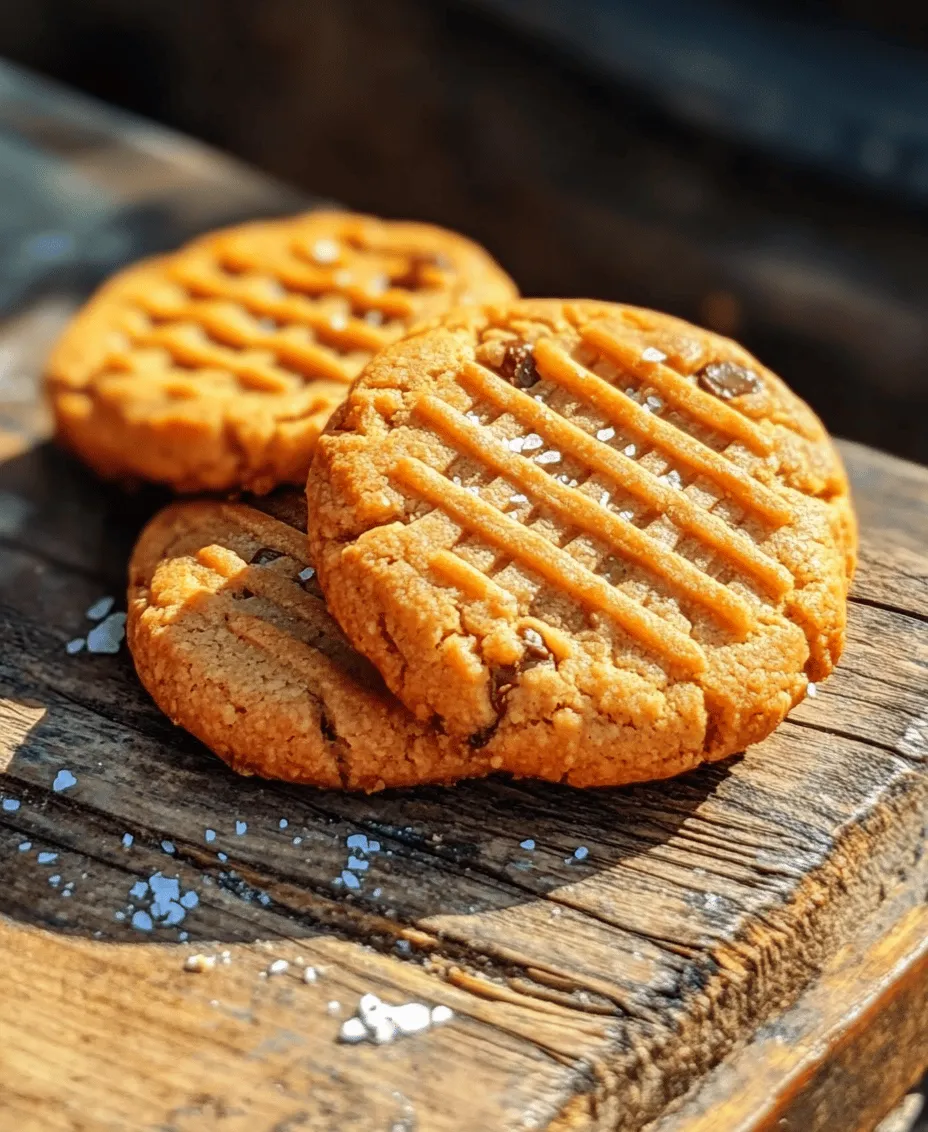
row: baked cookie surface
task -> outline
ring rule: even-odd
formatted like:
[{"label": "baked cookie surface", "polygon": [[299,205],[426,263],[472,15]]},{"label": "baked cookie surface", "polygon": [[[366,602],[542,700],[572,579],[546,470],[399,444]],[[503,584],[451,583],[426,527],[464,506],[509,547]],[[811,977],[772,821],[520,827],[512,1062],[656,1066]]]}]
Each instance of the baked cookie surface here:
[{"label": "baked cookie surface", "polygon": [[305,502],[301,494],[285,492],[266,497],[261,510],[241,503],[185,502],[173,504],[157,515],[142,532],[130,562],[127,633],[130,649],[141,681],[161,709],[239,772],[327,787],[364,790],[419,783],[451,781],[465,775],[487,773],[489,763],[428,724],[415,720],[387,690],[375,668],[351,648],[327,611],[306,554]]},{"label": "baked cookie surface", "polygon": [[75,318],[53,351],[45,372],[59,439],[105,477],[152,480],[181,491],[243,489],[264,493],[281,482],[303,485],[315,440],[351,382],[375,352],[402,336],[415,323],[468,303],[506,300],[517,294],[513,283],[483,249],[460,235],[424,224],[383,221],[357,214],[319,211],[283,220],[254,223],[209,234],[171,254],[129,267],[104,285]]},{"label": "baked cookie surface", "polygon": [[854,561],[856,530],[841,460],[816,416],[776,376],[733,342],[659,313],[592,301],[525,300],[451,315],[384,351],[369,365],[319,442],[308,481],[310,547],[329,606],[351,642],[377,665],[388,685],[420,719],[435,719],[503,770],[590,786],[662,777],[735,752],[764,737],[835,663],[843,647],[847,590]]}]

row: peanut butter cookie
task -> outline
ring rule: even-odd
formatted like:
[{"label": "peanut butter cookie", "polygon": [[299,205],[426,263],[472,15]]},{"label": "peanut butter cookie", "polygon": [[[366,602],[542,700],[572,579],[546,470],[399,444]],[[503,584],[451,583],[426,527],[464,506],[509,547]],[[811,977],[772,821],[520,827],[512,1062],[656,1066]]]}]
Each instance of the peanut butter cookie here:
[{"label": "peanut butter cookie", "polygon": [[513,283],[483,249],[457,234],[422,224],[388,222],[348,213],[312,212],[295,218],[250,224],[210,234],[172,254],[133,265],[103,286],[71,323],[50,358],[46,375],[59,438],[104,477],[159,481],[179,491],[246,489],[262,493],[281,483],[304,484],[313,444],[352,380],[377,351],[405,334],[412,324],[463,304],[511,299],[516,293]]},{"label": "peanut butter cookie", "polygon": [[419,722],[388,692],[375,668],[352,649],[327,611],[306,552],[304,498],[296,492],[267,496],[260,507],[214,501],[177,503],[160,512],[141,534],[130,564],[127,637],[140,679],[162,710],[241,773],[329,787],[370,790],[391,786],[448,781],[473,773],[488,773],[489,760],[454,742],[431,722]]},{"label": "peanut butter cookie", "polygon": [[846,595],[854,560],[855,526],[841,461],[818,418],[778,378],[735,343],[660,313],[592,301],[527,300],[452,314],[384,351],[368,366],[319,442],[308,481],[310,547],[330,609],[354,645],[378,667],[392,691],[423,721],[433,720],[502,770],[585,785],[615,784],[670,775],[741,750],[770,732],[814,681],[830,673],[844,645]]}]

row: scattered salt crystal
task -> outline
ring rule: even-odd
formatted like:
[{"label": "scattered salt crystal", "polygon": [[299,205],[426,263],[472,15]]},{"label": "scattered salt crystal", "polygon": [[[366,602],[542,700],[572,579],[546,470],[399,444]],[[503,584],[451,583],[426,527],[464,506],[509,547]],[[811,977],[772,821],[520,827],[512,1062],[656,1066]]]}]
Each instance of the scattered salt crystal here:
[{"label": "scattered salt crystal", "polygon": [[353,855],[350,855],[348,860],[347,867],[349,870],[358,871],[366,871],[369,867],[369,862],[358,858]]},{"label": "scattered salt crystal", "polygon": [[195,954],[187,957],[184,963],[184,970],[190,972],[202,973],[210,971],[215,968],[217,961],[216,957],[211,955]]},{"label": "scattered salt crystal", "polygon": [[536,457],[536,463],[543,465],[549,465],[561,462],[561,452],[554,450],[548,450]]},{"label": "scattered salt crystal", "polygon": [[644,361],[656,363],[665,362],[667,355],[655,347],[649,346],[642,352],[641,357]]},{"label": "scattered salt crystal", "polygon": [[40,865],[50,864],[57,860],[58,854],[54,852],[44,851],[38,853],[37,860]]},{"label": "scattered salt crystal", "polygon": [[316,241],[311,250],[311,256],[314,261],[319,264],[329,264],[338,260],[340,252],[339,246],[335,240],[323,238]]},{"label": "scattered salt crystal", "polygon": [[386,1007],[380,998],[372,993],[369,993],[362,996],[359,1002],[357,1010],[359,1017],[365,1025],[371,1025],[381,1016]]},{"label": "scattered salt crystal", "polygon": [[20,809],[20,801],[10,798],[5,798],[2,802],[2,809],[7,812],[14,812]]},{"label": "scattered salt crystal", "polygon": [[303,839],[301,836],[295,836],[292,840],[292,844],[295,846],[299,846],[302,843]]},{"label": "scattered salt crystal", "polygon": [[132,847],[134,840],[134,836],[128,832],[123,835],[122,839],[122,843],[123,847],[128,848]]},{"label": "scattered salt crystal", "polygon": [[817,688],[815,683],[809,682],[807,686],[807,695],[814,698],[817,694]]},{"label": "scattered salt crystal", "polygon": [[543,441],[542,437],[535,433],[530,433],[523,439],[521,451],[525,452],[537,450],[543,446]]},{"label": "scattered salt crystal", "polygon": [[213,829],[207,828],[204,834],[204,840],[208,843],[212,843],[216,837],[216,833]]},{"label": "scattered salt crystal", "polygon": [[284,959],[277,959],[272,961],[267,968],[267,975],[272,976],[279,975],[285,973],[289,968],[289,962]]},{"label": "scattered salt crystal", "polygon": [[248,827],[246,822],[237,820],[235,824],[235,831],[236,835],[241,836],[245,835]]},{"label": "scattered salt crystal", "polygon": [[327,1012],[331,1015],[339,1013],[341,1009],[341,1004],[336,1000],[332,1000],[327,1003]]},{"label": "scattered salt crystal", "polygon": [[345,330],[348,325],[348,318],[342,313],[333,313],[329,319],[329,324],[332,330],[339,332]]},{"label": "scattered salt crystal", "polygon": [[352,889],[356,889],[360,888],[360,882],[357,876],[352,872],[347,869],[344,869],[341,874],[340,879],[345,886]]},{"label": "scattered salt crystal", "polygon": [[89,652],[101,654],[116,654],[125,636],[125,629],[126,613],[115,613],[107,617],[92,629],[87,635],[86,643]]},{"label": "scattered salt crystal", "polygon": [[580,846],[575,849],[573,855],[576,860],[583,860],[587,858],[589,854],[589,849],[585,846]]},{"label": "scattered salt crystal", "polygon": [[85,646],[85,639],[81,637],[68,641],[65,647],[68,655],[74,655],[81,651]]},{"label": "scattered salt crystal", "polygon": [[77,784],[77,779],[69,769],[61,769],[55,777],[53,784],[53,790],[56,792],[61,792],[72,787]]},{"label": "scattered salt crystal", "polygon": [[287,828],[289,823],[287,819],[281,818],[278,823],[279,828],[282,830]]},{"label": "scattered salt crystal", "polygon": [[339,1032],[339,1040],[344,1043],[355,1044],[367,1040],[368,1036],[368,1031],[363,1022],[358,1018],[350,1018],[343,1023]]},{"label": "scattered salt crystal", "polygon": [[431,1013],[431,1024],[438,1025],[446,1023],[453,1018],[453,1011],[448,1007],[444,1005],[439,1005],[432,1008]]},{"label": "scattered salt crystal", "polygon": [[628,457],[634,457],[637,453],[637,448],[634,443],[630,443],[623,449],[623,453]]},{"label": "scattered salt crystal", "polygon": [[32,847],[32,843],[29,841],[23,841],[18,846],[18,852],[25,852],[29,851]]},{"label": "scattered salt crystal", "polygon": [[403,1034],[413,1034],[427,1029],[431,1023],[431,1014],[429,1008],[421,1003],[412,1002],[391,1008],[390,1015],[397,1030]]},{"label": "scattered salt crystal", "polygon": [[111,611],[115,603],[115,598],[111,596],[104,596],[99,599],[88,608],[85,615],[89,620],[98,621],[106,617]]},{"label": "scattered salt crystal", "polygon": [[373,1027],[367,1029],[375,1044],[386,1044],[392,1041],[397,1032],[397,1028],[392,1018],[388,1015],[377,1021]]},{"label": "scattered salt crystal", "polygon": [[306,967],[303,972],[303,983],[310,984],[317,982],[317,973],[314,967]]},{"label": "scattered salt crystal", "polygon": [[176,850],[175,846],[170,840],[161,840],[161,848],[163,852],[169,855],[175,854]]},{"label": "scattered salt crystal", "polygon": [[48,882],[52,887],[57,887],[61,880],[61,876],[59,874],[55,874],[48,877]]},{"label": "scattered salt crystal", "polygon": [[520,842],[520,847],[526,850],[530,851],[535,849],[536,845],[535,841],[532,839],[527,839]]},{"label": "scattered salt crystal", "polygon": [[651,413],[659,413],[663,408],[663,401],[659,398],[653,395],[649,395],[644,404],[646,410]]},{"label": "scattered salt crystal", "polygon": [[605,442],[614,438],[615,434],[615,429],[612,427],[608,427],[600,429],[596,433],[596,439]]},{"label": "scattered salt crystal", "polygon": [[520,504],[528,502],[528,498],[525,494],[517,493],[509,497],[509,502],[515,504]]}]

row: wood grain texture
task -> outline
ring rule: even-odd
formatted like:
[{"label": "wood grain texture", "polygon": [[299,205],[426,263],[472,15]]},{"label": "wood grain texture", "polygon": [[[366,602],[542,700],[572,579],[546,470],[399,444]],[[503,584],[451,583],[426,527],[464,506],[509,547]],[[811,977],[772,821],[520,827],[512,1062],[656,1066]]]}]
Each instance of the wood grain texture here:
[{"label": "wood grain texture", "polygon": [[[0,810],[3,1009],[0,1024],[0,1126],[31,1128],[321,1128],[511,1129],[537,1127],[641,1129],[764,1026],[777,1020],[904,883],[916,884],[928,810],[928,622],[928,561],[918,544],[928,473],[850,446],[846,451],[865,525],[864,558],[852,608],[848,651],[837,673],[766,742],[742,757],[668,783],[595,793],[501,780],[364,797],[300,790],[236,777],[160,715],[138,686],[127,654],[68,656],[63,645],[91,627],[83,612],[103,593],[120,597],[126,556],[136,529],[159,500],[103,489],[64,456],[43,444],[0,464],[0,793],[20,807]],[[337,1028],[367,989],[395,1002],[416,998],[453,1007],[451,1025],[381,1048],[336,1045]],[[132,897],[133,886],[161,873],[198,898],[178,924],[143,930],[152,894]],[[885,1049],[880,1065],[895,1060],[900,1091],[912,1082],[926,1038],[922,1015],[904,1048]],[[355,891],[341,881],[356,831],[380,841]],[[274,955],[324,967],[316,985],[260,974]],[[894,987],[921,947],[910,926],[880,968]],[[187,953],[230,948],[232,963],[200,976],[181,970]],[[849,1019],[870,999],[866,977],[846,986]],[[63,767],[77,780],[64,791],[53,789]],[[823,1041],[839,1051],[842,1019]],[[893,584],[897,552],[909,580]]]}]

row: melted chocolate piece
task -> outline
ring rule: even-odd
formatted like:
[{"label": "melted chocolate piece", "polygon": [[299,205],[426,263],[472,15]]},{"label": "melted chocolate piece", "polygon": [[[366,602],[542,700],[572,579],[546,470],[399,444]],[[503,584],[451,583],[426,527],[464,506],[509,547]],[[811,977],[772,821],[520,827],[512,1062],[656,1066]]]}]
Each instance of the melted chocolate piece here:
[{"label": "melted chocolate piece", "polygon": [[761,387],[761,379],[755,372],[732,362],[724,361],[706,365],[697,375],[699,384],[708,391],[721,399],[726,400],[758,391]]},{"label": "melted chocolate piece", "polygon": [[283,553],[268,547],[262,547],[257,550],[250,561],[250,564],[258,566],[265,565],[285,556]]},{"label": "melted chocolate piece", "polygon": [[391,277],[391,286],[412,290],[418,289],[426,285],[425,268],[435,268],[439,270],[447,271],[451,269],[451,262],[444,256],[439,253],[413,253],[409,257],[406,269],[402,275]]},{"label": "melted chocolate piece", "polygon": [[522,665],[505,665],[492,669],[490,675],[490,688],[489,695],[492,706],[499,716],[505,708],[505,696],[517,685]]},{"label": "melted chocolate piece", "polygon": [[514,387],[526,389],[532,387],[541,380],[533,359],[533,348],[527,344],[520,344],[507,346],[500,368],[502,374]]},{"label": "melted chocolate piece", "polygon": [[476,750],[485,747],[492,737],[496,730],[498,725],[498,720],[477,732],[473,733],[467,740],[468,744],[471,748]]}]

